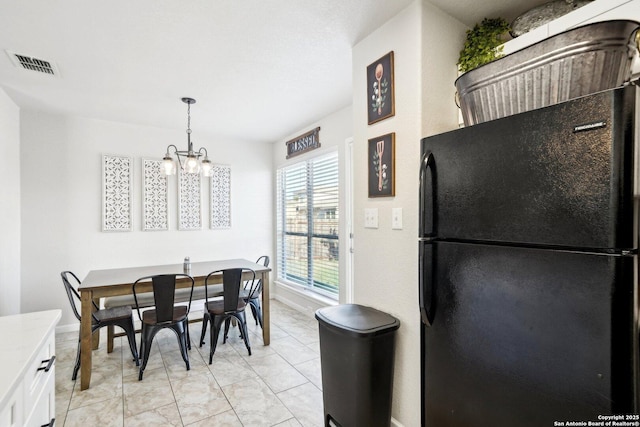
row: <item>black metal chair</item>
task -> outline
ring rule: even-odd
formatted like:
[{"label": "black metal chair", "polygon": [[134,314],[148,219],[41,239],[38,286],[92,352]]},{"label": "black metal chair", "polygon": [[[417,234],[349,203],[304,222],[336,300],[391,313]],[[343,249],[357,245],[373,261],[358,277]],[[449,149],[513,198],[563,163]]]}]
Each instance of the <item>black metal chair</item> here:
[{"label": "black metal chair", "polygon": [[[260,296],[263,286],[262,279],[256,280],[254,277],[254,280],[246,281],[245,285],[240,294],[242,299],[249,305],[254,319],[257,325],[259,322],[260,327],[263,328],[262,312],[261,307]],[[268,268],[270,261],[268,256],[265,255],[258,258],[256,262],[257,264],[261,264]]]},{"label": "black metal chair", "polygon": [[[191,370],[187,349],[191,349],[188,326],[188,315],[193,294],[194,280],[191,276],[184,274],[168,274],[147,276],[140,278],[133,284],[133,294],[137,312],[142,324],[140,351],[142,362],[139,371],[139,380],[142,380],[144,370],[147,364],[153,339],[159,330],[166,328],[173,330],[177,336],[182,356],[187,370]],[[187,305],[175,305],[176,285],[178,278],[189,281],[191,285],[191,291]],[[141,311],[138,302],[138,294],[149,291],[145,289],[139,292],[141,287],[148,287],[149,281],[151,281],[154,303],[151,309]]]},{"label": "black metal chair", "polygon": [[[138,367],[139,361],[135,338],[135,331],[133,323],[132,310],[130,306],[124,306],[112,308],[100,309],[93,301],[94,311],[92,314],[92,320],[91,331],[92,333],[105,326],[117,326],[123,329],[126,333],[133,359]],[[77,276],[71,271],[62,271],[61,277],[74,314],[78,321],[81,321],[81,316],[78,310],[81,299],[79,293],[70,282],[69,277],[72,277],[76,283],[76,287],[81,283]],[[78,340],[77,356],[72,376],[72,380],[76,380],[81,361],[81,357],[80,332]],[[109,348],[110,353],[113,348]]]},{"label": "black metal chair", "polygon": [[[244,271],[249,273],[255,281],[255,271],[250,269],[235,268],[231,269],[217,270],[209,274],[205,280],[205,291],[206,301],[204,307],[204,312],[202,330],[200,341],[200,348],[204,343],[204,338],[208,323],[210,327],[210,353],[209,364],[212,364],[212,359],[215,352],[222,323],[225,322],[225,327],[223,343],[226,342],[229,326],[229,322],[233,316],[238,321],[241,331],[241,336],[243,339],[249,355],[251,355],[251,351],[246,322],[245,310],[246,304],[244,300],[240,297],[240,288]],[[223,299],[209,299],[206,291],[212,276],[222,273],[223,279]]]}]

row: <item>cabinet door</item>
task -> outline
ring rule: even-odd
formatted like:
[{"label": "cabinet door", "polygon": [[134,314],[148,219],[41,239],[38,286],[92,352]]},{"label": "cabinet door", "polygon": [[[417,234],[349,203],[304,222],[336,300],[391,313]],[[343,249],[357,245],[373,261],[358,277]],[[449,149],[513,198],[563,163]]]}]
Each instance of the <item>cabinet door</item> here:
[{"label": "cabinet door", "polygon": [[5,407],[0,409],[0,426],[19,427],[23,425],[23,387],[21,383],[17,388]]},{"label": "cabinet door", "polygon": [[25,426],[32,426],[39,427],[48,424],[55,415],[55,338],[53,333],[46,339],[44,344],[37,353],[37,357],[33,359],[25,374],[24,383],[24,412]]},{"label": "cabinet door", "polygon": [[42,391],[38,399],[35,403],[29,419],[23,424],[28,427],[39,427],[50,424],[55,417],[55,375],[54,368],[52,368],[45,384],[43,384]]}]

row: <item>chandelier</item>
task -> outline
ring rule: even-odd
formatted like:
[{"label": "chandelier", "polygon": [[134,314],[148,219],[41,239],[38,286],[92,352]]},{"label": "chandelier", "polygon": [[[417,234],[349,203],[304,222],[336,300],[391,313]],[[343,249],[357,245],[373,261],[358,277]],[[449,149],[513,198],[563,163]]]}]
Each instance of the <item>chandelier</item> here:
[{"label": "chandelier", "polygon": [[[184,97],[180,100],[187,104],[187,112],[188,116],[187,127],[187,141],[188,145],[187,150],[178,150],[176,146],[171,143],[168,147],[161,166],[161,172],[166,175],[175,175],[177,168],[174,160],[171,155],[171,148],[176,156],[180,167],[184,172],[194,174],[202,172],[204,176],[211,176],[213,165],[208,158],[207,150],[203,147],[199,148],[198,151],[194,151],[191,139],[190,118],[190,106],[196,102],[193,98]],[[201,161],[200,162],[200,157],[204,157]]]}]

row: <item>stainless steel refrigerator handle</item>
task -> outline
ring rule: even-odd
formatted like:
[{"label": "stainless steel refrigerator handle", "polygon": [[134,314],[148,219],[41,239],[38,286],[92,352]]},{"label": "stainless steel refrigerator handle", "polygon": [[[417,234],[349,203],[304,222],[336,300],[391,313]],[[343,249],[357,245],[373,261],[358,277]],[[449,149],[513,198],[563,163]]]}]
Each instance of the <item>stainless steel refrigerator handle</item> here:
[{"label": "stainless steel refrigerator handle", "polygon": [[[435,168],[434,157],[431,152],[428,152],[423,155],[420,168],[420,174],[419,209],[420,209],[419,216],[419,237],[430,237],[434,236],[435,230],[435,212],[430,212],[431,224],[431,230],[425,230],[426,207],[425,205],[427,201],[426,188],[427,184],[426,180],[428,171],[430,173],[431,181],[430,195],[432,199],[435,199],[435,185],[436,181],[435,176]],[[435,200],[433,200],[433,208],[435,211]]]},{"label": "stainless steel refrigerator handle", "polygon": [[[425,326],[432,326],[434,310],[432,305],[434,300],[433,290],[433,279],[432,275],[433,255],[434,248],[432,244],[425,244],[420,241],[419,256],[419,306],[421,319]],[[430,259],[427,265],[427,271],[425,271],[425,258],[427,255]],[[429,254],[425,254],[425,248],[429,249]],[[427,304],[426,297],[429,296],[429,301]]]}]

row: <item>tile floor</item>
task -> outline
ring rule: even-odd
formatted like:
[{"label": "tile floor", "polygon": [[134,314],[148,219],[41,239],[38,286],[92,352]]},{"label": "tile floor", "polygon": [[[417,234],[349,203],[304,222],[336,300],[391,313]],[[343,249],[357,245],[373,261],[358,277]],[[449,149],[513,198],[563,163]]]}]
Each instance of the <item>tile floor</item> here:
[{"label": "tile floor", "polygon": [[[201,332],[201,323],[190,323],[192,346],[190,353],[191,370],[187,371],[182,360],[175,335],[169,330],[157,334],[143,381],[138,381],[138,372],[131,358],[126,337],[117,338],[113,354],[106,351],[106,328],[102,331],[100,348],[94,351],[91,387],[84,391],[79,391],[79,381],[71,381],[77,341],[77,332],[56,334],[56,426],[144,426],[148,425],[173,426],[323,426],[323,414],[318,329],[316,320],[274,300],[271,304],[271,346],[263,346],[260,327],[254,324],[251,312],[247,312],[252,352],[250,357],[236,329],[231,330],[226,344],[222,344],[222,334],[211,366],[207,364],[209,350],[208,337],[202,349],[196,344]],[[192,311],[192,316],[201,317],[201,312]]]}]

